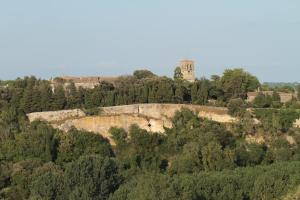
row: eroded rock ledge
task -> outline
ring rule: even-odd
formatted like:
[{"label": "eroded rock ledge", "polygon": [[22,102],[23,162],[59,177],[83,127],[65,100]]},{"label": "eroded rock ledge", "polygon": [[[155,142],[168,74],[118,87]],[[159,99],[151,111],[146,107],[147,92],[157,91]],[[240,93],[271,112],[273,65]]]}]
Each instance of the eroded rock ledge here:
[{"label": "eroded rock ledge", "polygon": [[164,133],[164,127],[172,127],[171,119],[177,111],[179,111],[183,108],[189,109],[197,113],[199,117],[205,118],[222,123],[231,123],[237,120],[229,115],[227,108],[202,106],[183,104],[133,104],[135,105],[130,105],[107,107],[101,107],[101,115],[95,116],[87,116],[83,111],[79,109],[43,112],[31,113],[27,115],[30,122],[37,120],[40,120],[48,122],[55,127],[65,131],[69,130],[73,126],[78,129],[99,133],[110,140],[109,128],[114,127],[124,128],[127,131],[132,124],[136,124],[141,128],[151,132]]}]

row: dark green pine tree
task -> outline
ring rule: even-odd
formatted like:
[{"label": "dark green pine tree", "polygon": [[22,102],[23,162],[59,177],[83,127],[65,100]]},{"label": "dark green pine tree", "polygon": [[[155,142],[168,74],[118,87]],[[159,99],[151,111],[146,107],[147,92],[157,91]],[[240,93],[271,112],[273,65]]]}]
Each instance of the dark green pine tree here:
[{"label": "dark green pine tree", "polygon": [[191,89],[191,95],[192,103],[196,104],[198,99],[198,81],[195,81],[192,86]]},{"label": "dark green pine tree", "polygon": [[52,101],[52,91],[50,86],[48,85],[50,84],[42,84],[39,86],[40,100],[41,109],[42,111],[46,111],[50,110]]},{"label": "dark green pine tree", "polygon": [[154,90],[153,86],[150,88],[149,89],[148,102],[151,103],[152,103],[156,102],[155,93],[155,88]]},{"label": "dark green pine tree", "polygon": [[91,91],[87,91],[85,94],[84,99],[84,107],[88,109],[89,108],[93,108],[92,96],[92,92]]},{"label": "dark green pine tree", "polygon": [[29,87],[27,87],[24,91],[23,96],[20,103],[21,104],[21,108],[25,113],[29,113],[32,112],[32,104],[34,96],[33,89]]},{"label": "dark green pine tree", "polygon": [[142,103],[148,103],[148,94],[149,92],[148,87],[147,85],[143,85],[141,89],[140,90],[140,94],[138,95],[139,99],[139,102]]},{"label": "dark green pine tree", "polygon": [[105,105],[106,106],[114,106],[115,104],[115,92],[113,91],[109,91],[106,98]]},{"label": "dark green pine tree", "polygon": [[33,92],[33,96],[32,100],[31,109],[32,112],[38,112],[42,111],[41,106],[42,108],[41,101],[41,96],[40,92],[36,86],[35,86],[32,91]]},{"label": "dark green pine tree", "polygon": [[53,110],[57,110],[64,109],[66,104],[66,100],[65,93],[64,89],[62,85],[59,85],[55,87],[53,98],[52,105]]},{"label": "dark green pine tree", "polygon": [[80,97],[78,92],[76,88],[74,83],[72,81],[66,88],[67,107],[70,108],[75,108],[79,106],[80,104]]},{"label": "dark green pine tree", "polygon": [[185,96],[184,91],[184,87],[182,85],[178,84],[175,86],[175,92],[174,99],[175,103],[183,103],[184,99],[184,94]]},{"label": "dark green pine tree", "polygon": [[206,104],[208,100],[209,92],[209,84],[208,80],[204,79],[201,79],[200,82],[200,86],[197,93],[198,99],[198,103],[202,105]]}]

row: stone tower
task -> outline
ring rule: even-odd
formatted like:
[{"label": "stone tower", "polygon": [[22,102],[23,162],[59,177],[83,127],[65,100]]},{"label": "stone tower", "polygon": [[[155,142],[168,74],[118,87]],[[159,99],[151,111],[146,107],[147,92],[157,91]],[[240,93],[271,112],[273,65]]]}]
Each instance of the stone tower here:
[{"label": "stone tower", "polygon": [[180,62],[180,66],[181,72],[183,75],[183,79],[184,79],[190,82],[194,82],[195,80],[195,68],[194,61],[190,60],[183,60],[181,61]]}]

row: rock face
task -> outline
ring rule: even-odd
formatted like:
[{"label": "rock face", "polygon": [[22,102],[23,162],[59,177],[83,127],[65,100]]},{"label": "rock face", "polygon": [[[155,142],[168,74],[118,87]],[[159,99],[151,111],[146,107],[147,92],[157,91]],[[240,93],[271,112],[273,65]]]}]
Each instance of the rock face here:
[{"label": "rock face", "polygon": [[300,119],[297,119],[294,123],[294,127],[299,128],[300,128]]},{"label": "rock face", "polygon": [[86,116],[84,112],[82,110],[78,109],[74,109],[72,110],[68,110],[54,111],[42,112],[38,112],[27,114],[27,116],[30,122],[37,120],[45,121],[50,122],[61,122],[66,120],[69,119],[77,118]]},{"label": "rock face", "polygon": [[237,120],[229,115],[226,108],[193,105],[179,104],[133,104],[135,105],[130,105],[107,107],[101,107],[101,115],[97,116],[86,116],[84,112],[78,109],[72,110],[68,110],[32,113],[28,114],[30,122],[37,120],[47,121],[48,122],[55,127],[65,131],[69,130],[72,127],[98,133],[111,140],[110,138],[109,129],[112,127],[118,127],[127,130],[129,129],[131,125],[136,124],[141,128],[151,132],[164,133],[164,127],[170,128],[172,127],[171,118],[175,115],[176,111],[180,111],[182,108],[186,108],[198,113],[198,117],[207,118],[222,123],[231,123]]}]

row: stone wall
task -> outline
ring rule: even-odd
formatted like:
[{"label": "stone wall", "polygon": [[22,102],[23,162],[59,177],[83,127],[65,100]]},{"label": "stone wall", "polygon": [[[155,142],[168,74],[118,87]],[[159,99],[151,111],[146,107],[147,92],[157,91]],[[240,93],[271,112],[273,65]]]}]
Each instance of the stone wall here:
[{"label": "stone wall", "polygon": [[38,112],[27,114],[27,116],[30,122],[38,120],[50,122],[61,122],[66,120],[69,119],[84,117],[86,116],[84,112],[82,110],[78,109],[74,109],[72,110],[51,111],[43,112]]},{"label": "stone wall", "polygon": [[[272,91],[262,91],[260,92],[248,92],[247,95],[248,98],[247,99],[248,102],[253,102],[258,95],[260,93],[264,93],[262,94],[272,96],[274,92]],[[294,96],[295,98],[296,96],[296,95],[292,93],[290,93],[278,92],[278,95],[279,93],[281,103],[286,103],[292,100]]]}]

